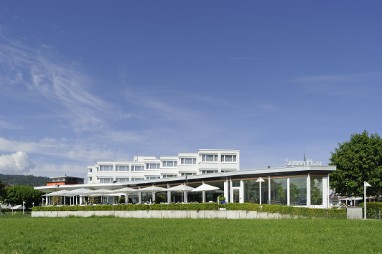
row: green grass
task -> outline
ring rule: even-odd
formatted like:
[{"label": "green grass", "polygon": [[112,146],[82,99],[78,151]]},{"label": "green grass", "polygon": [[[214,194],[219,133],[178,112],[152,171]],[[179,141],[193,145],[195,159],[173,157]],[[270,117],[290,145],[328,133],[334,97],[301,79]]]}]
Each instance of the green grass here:
[{"label": "green grass", "polygon": [[253,220],[179,219],[126,219],[110,217],[73,218],[52,218],[0,217],[0,253],[146,253],[382,253],[382,220],[336,220],[314,219]]}]

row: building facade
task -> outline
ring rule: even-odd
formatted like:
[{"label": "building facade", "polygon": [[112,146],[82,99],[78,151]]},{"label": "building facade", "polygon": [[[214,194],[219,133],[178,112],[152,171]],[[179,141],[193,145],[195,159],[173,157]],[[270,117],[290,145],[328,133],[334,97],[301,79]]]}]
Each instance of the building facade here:
[{"label": "building facade", "polygon": [[231,172],[235,172],[240,170],[240,150],[201,149],[195,153],[180,153],[176,156],[163,156],[159,157],[147,156],[135,156],[132,161],[108,162],[98,162],[94,165],[88,167],[88,184],[94,184],[127,183],[148,180],[152,180],[192,176],[195,175],[201,175]]}]

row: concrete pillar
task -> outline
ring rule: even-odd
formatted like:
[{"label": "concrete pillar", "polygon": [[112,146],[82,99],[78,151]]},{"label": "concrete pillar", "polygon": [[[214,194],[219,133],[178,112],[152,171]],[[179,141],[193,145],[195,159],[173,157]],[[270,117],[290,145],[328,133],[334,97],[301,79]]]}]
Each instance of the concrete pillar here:
[{"label": "concrete pillar", "polygon": [[186,191],[182,194],[184,194],[184,203],[188,203],[188,193]]},{"label": "concrete pillar", "polygon": [[287,177],[287,206],[290,206],[290,177]]},{"label": "concrete pillar", "polygon": [[229,179],[229,188],[230,186],[229,190],[230,194],[229,197],[230,195],[229,201],[230,199],[230,203],[233,203],[234,198],[233,200],[233,194],[232,181],[233,180]]},{"label": "concrete pillar", "polygon": [[322,193],[322,205],[326,208],[330,207],[329,206],[329,192],[328,183],[328,179],[329,175],[328,177],[323,177],[322,180],[322,184],[323,188]]},{"label": "concrete pillar", "polygon": [[[171,191],[167,191],[167,203],[170,204],[171,202]],[[167,189],[171,187],[169,186],[171,185],[167,184]]]},{"label": "concrete pillar", "polygon": [[141,194],[143,193],[139,192],[138,193],[138,203],[141,204],[142,202],[142,195]]},{"label": "concrete pillar", "polygon": [[268,176],[268,204],[271,204],[271,178],[272,177]]},{"label": "concrete pillar", "polygon": [[230,199],[229,198],[230,194],[229,196],[229,182],[227,178],[224,182],[224,195],[226,199],[226,202],[229,202]]},{"label": "concrete pillar", "polygon": [[206,195],[205,191],[202,191],[202,202],[205,203],[206,201]]},{"label": "concrete pillar", "polygon": [[244,181],[242,180],[240,180],[240,184],[239,195],[239,203],[244,203]]},{"label": "concrete pillar", "polygon": [[311,205],[311,188],[310,177],[310,173],[308,173],[307,178],[307,207],[310,207]]},{"label": "concrete pillar", "polygon": [[152,192],[152,201],[154,204],[155,200],[155,192]]}]

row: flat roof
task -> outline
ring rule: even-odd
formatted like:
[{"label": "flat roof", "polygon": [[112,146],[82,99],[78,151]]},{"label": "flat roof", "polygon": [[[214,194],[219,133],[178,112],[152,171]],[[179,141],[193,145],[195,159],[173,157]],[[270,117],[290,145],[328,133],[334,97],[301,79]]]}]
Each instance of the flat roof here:
[{"label": "flat roof", "polygon": [[252,178],[268,176],[277,177],[299,175],[306,173],[328,174],[336,170],[336,166],[297,166],[293,167],[286,167],[272,168],[258,169],[246,170],[231,172],[196,175],[192,175],[170,178],[164,178],[158,179],[137,181],[124,183],[96,184],[81,184],[71,185],[49,186],[39,186],[34,188],[43,192],[48,192],[57,191],[63,189],[71,189],[84,188],[99,189],[103,188],[110,189],[118,189],[127,186],[131,187],[152,185],[154,184],[158,185],[169,184],[178,184],[183,183],[186,181],[190,183],[202,181],[224,180],[228,178],[232,180],[247,178]]}]

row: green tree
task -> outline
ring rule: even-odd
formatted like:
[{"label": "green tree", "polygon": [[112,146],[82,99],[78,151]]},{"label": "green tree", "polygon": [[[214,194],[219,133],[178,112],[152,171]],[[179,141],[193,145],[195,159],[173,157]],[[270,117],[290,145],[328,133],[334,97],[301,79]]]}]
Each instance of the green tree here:
[{"label": "green tree", "polygon": [[43,193],[37,190],[36,190],[31,186],[20,185],[16,186],[11,186],[6,188],[6,202],[14,205],[21,204],[25,201],[27,207],[31,207],[33,202],[36,206],[37,205],[41,202],[41,197]]},{"label": "green tree", "polygon": [[355,195],[359,196],[363,195],[363,182],[366,181],[372,185],[372,187],[367,189],[369,195],[381,196],[382,192],[382,140],[378,134],[371,134],[370,136],[366,130],[361,134],[352,134],[350,140],[339,145],[332,154],[330,159],[331,163],[329,164],[337,166],[337,170],[331,174],[330,183],[331,181],[331,187],[335,189],[338,194],[349,196]]},{"label": "green tree", "polygon": [[5,190],[6,185],[1,181],[0,182],[0,202],[1,202],[5,199],[6,195],[6,188]]}]

